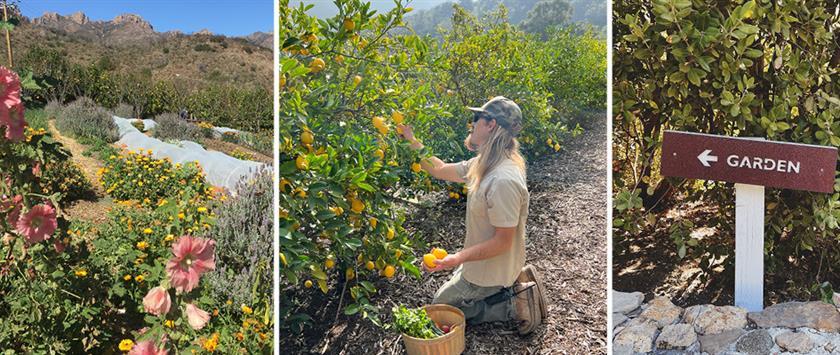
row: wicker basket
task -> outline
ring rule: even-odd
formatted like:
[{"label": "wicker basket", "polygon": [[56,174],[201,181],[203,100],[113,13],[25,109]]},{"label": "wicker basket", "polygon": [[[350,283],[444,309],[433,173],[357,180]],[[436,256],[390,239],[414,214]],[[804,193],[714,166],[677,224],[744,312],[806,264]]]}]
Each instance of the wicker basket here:
[{"label": "wicker basket", "polygon": [[430,319],[440,325],[449,325],[455,327],[450,332],[442,336],[431,339],[421,339],[402,334],[403,341],[408,355],[440,355],[461,354],[465,349],[465,317],[462,311],[455,307],[444,304],[425,305],[424,307]]}]

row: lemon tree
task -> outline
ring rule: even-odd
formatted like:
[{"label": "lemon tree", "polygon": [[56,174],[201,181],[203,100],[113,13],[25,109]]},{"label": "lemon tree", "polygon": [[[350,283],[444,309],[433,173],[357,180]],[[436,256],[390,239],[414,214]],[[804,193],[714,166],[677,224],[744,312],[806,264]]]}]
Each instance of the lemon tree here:
[{"label": "lemon tree", "polygon": [[[519,103],[527,120],[521,141],[529,158],[560,152],[564,138],[580,130],[570,124],[569,116],[581,107],[557,103],[573,101],[553,85],[553,80],[563,80],[583,88],[583,81],[561,75],[560,47],[546,49],[541,38],[508,25],[503,7],[487,25],[459,9],[453,21],[453,30],[444,34],[443,40],[416,36],[402,18],[412,9],[399,0],[389,12],[377,13],[360,0],[335,0],[338,12],[333,18],[319,19],[306,13],[311,6],[289,7],[288,1],[280,1],[279,155],[280,256],[281,296],[287,290],[329,293],[332,286],[351,298],[344,310],[346,314],[360,313],[378,322],[378,310],[370,302],[376,291],[373,281],[409,274],[419,276],[417,249],[425,249],[426,240],[402,227],[406,217],[402,201],[440,190],[453,202],[464,200],[468,191],[461,185],[438,183],[421,170],[419,162],[430,153],[452,162],[472,157],[462,143],[467,136],[472,115],[466,106],[480,106],[492,96],[505,95]],[[587,46],[566,48],[564,60],[603,51],[599,65],[585,69],[605,74],[605,46]],[[399,136],[401,124],[410,125],[427,148],[413,152]],[[289,326],[306,317],[292,314],[292,300],[281,300],[281,325]],[[572,36],[572,32],[554,31],[550,36],[556,46],[574,41],[559,41],[560,36]],[[591,34],[577,36],[585,43],[597,41]]]}]

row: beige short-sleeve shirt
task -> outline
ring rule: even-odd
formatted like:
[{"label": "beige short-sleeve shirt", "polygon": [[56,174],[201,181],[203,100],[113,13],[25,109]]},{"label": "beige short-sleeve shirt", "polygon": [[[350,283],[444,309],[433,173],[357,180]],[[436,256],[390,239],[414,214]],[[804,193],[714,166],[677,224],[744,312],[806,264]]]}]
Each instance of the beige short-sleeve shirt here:
[{"label": "beige short-sleeve shirt", "polygon": [[[463,263],[463,277],[473,284],[486,287],[497,286],[507,287],[513,284],[525,263],[525,226],[528,214],[529,198],[525,174],[510,159],[505,159],[483,178],[477,191],[468,193],[467,199],[465,248],[484,242],[494,237],[496,227],[516,227],[516,233],[510,250],[489,259]],[[458,163],[458,174],[465,179],[470,166],[477,158]]]}]

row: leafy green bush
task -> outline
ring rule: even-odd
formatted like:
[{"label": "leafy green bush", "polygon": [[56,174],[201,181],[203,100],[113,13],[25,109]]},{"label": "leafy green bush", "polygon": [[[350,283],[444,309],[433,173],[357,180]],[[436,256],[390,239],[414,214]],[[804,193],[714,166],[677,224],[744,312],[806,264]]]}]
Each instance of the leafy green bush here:
[{"label": "leafy green bush", "polygon": [[157,124],[154,129],[153,136],[162,140],[182,140],[197,141],[203,136],[200,128],[180,118],[177,114],[169,113],[166,113],[155,116],[154,120]]},{"label": "leafy green bush", "polygon": [[[807,4],[747,1],[726,3],[700,0],[668,2],[659,0],[654,2],[619,1],[612,7],[616,42],[614,48],[613,151],[615,207],[613,226],[616,240],[635,237],[640,228],[652,227],[657,221],[651,210],[670,207],[679,195],[687,203],[701,201],[722,209],[707,225],[725,235],[734,233],[732,185],[718,182],[698,182],[660,176],[659,168],[662,132],[668,129],[840,147],[840,89],[837,70],[840,65],[840,44],[837,33],[830,30],[837,22],[835,1],[812,1]],[[840,183],[839,179],[833,195],[768,188],[766,195],[765,259],[768,273],[780,265],[819,260],[822,275],[837,275],[840,262],[840,226]],[[732,249],[710,247],[707,237],[699,241],[677,228],[671,235],[680,254],[701,258],[700,266],[710,265],[711,260],[731,259]]]},{"label": "leafy green bush", "polygon": [[59,160],[45,165],[42,170],[43,174],[41,178],[41,183],[43,191],[48,194],[57,193],[61,194],[60,200],[65,201],[73,201],[94,196],[92,184],[88,180],[77,165],[73,161],[69,160]]},{"label": "leafy green bush", "polygon": [[114,142],[119,138],[118,129],[111,114],[105,109],[99,106],[91,99],[85,97],[81,97],[65,107],[57,118],[55,123],[57,128],[62,132],[77,138],[99,139],[108,142]]}]

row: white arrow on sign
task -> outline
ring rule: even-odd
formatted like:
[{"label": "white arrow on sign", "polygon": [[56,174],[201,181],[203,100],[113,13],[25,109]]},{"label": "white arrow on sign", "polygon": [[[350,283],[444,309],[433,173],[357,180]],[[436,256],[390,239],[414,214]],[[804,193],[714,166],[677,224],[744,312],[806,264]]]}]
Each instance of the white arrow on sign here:
[{"label": "white arrow on sign", "polygon": [[700,161],[705,167],[710,167],[709,161],[710,162],[717,162],[719,157],[715,156],[709,155],[712,151],[708,149],[706,150],[705,150],[697,157]]}]

